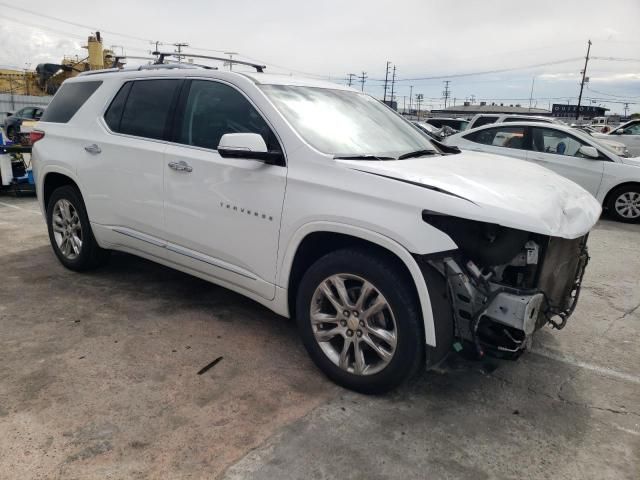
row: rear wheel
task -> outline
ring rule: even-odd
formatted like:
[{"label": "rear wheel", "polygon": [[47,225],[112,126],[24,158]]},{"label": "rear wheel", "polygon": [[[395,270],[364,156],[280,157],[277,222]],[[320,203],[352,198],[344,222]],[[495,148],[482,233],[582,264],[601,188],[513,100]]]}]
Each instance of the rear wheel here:
[{"label": "rear wheel", "polygon": [[631,185],[624,185],[615,189],[609,196],[607,208],[611,217],[618,221],[630,223],[636,223],[640,222],[640,184],[633,184]]},{"label": "rear wheel", "polygon": [[14,142],[17,140],[16,135],[16,128],[13,126],[9,126],[6,131],[7,137],[7,138],[13,142]]},{"label": "rear wheel", "polygon": [[93,235],[82,198],[77,189],[69,185],[65,185],[55,190],[52,195],[47,206],[47,221],[50,240],[54,252],[62,264],[71,270],[82,271],[97,267],[106,261],[109,252],[99,247]]},{"label": "rear wheel", "polygon": [[412,376],[424,359],[424,339],[415,291],[407,275],[392,262],[362,250],[346,249],[327,254],[312,265],[302,278],[297,297],[297,320],[304,345],[317,366],[332,380],[344,387],[364,393],[381,393],[392,389]]}]

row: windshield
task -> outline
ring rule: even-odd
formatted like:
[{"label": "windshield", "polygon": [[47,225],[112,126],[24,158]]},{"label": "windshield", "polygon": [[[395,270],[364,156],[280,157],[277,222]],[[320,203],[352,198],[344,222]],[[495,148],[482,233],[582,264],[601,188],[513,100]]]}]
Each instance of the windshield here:
[{"label": "windshield", "polygon": [[352,91],[311,87],[271,85],[261,85],[260,87],[305,141],[321,152],[339,157],[391,157],[396,158],[407,153],[427,150],[434,153],[438,152],[425,135],[382,103],[368,95]]}]

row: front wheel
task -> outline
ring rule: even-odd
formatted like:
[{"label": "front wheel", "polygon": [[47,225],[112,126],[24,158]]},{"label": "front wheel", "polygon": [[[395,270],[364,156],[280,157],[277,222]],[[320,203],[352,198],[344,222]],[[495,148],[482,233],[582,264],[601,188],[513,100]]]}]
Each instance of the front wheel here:
[{"label": "front wheel", "polygon": [[304,345],[317,366],[333,381],[344,387],[364,393],[380,393],[391,390],[413,375],[424,359],[424,338],[418,306],[418,300],[409,276],[388,259],[363,250],[346,249],[329,253],[315,262],[303,276],[298,292],[296,305],[297,321]]},{"label": "front wheel", "polygon": [[609,196],[607,208],[610,215],[613,219],[623,222],[630,223],[636,223],[640,222],[640,185],[634,184],[629,185],[624,185],[615,189]]}]

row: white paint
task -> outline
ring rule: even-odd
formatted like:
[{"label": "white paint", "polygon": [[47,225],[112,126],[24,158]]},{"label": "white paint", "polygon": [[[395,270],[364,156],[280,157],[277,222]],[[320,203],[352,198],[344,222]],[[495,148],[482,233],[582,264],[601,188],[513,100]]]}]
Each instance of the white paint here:
[{"label": "white paint", "polygon": [[640,377],[638,376],[618,371],[604,367],[587,363],[576,359],[568,355],[562,355],[545,349],[534,348],[530,352],[537,355],[564,363],[600,374],[606,376],[633,383],[640,385]]}]

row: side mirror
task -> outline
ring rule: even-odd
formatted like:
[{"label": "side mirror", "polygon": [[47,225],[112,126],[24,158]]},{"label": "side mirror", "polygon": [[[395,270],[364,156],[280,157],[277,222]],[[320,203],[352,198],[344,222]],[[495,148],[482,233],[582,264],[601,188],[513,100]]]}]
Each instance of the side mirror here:
[{"label": "side mirror", "polygon": [[600,157],[600,155],[598,151],[595,147],[591,146],[581,146],[578,151],[578,152],[584,156],[589,158],[596,159]]},{"label": "side mirror", "polygon": [[224,158],[229,158],[250,159],[259,160],[271,165],[284,165],[284,156],[282,152],[269,151],[265,142],[261,135],[254,133],[230,133],[222,135],[217,150],[220,156]]}]

